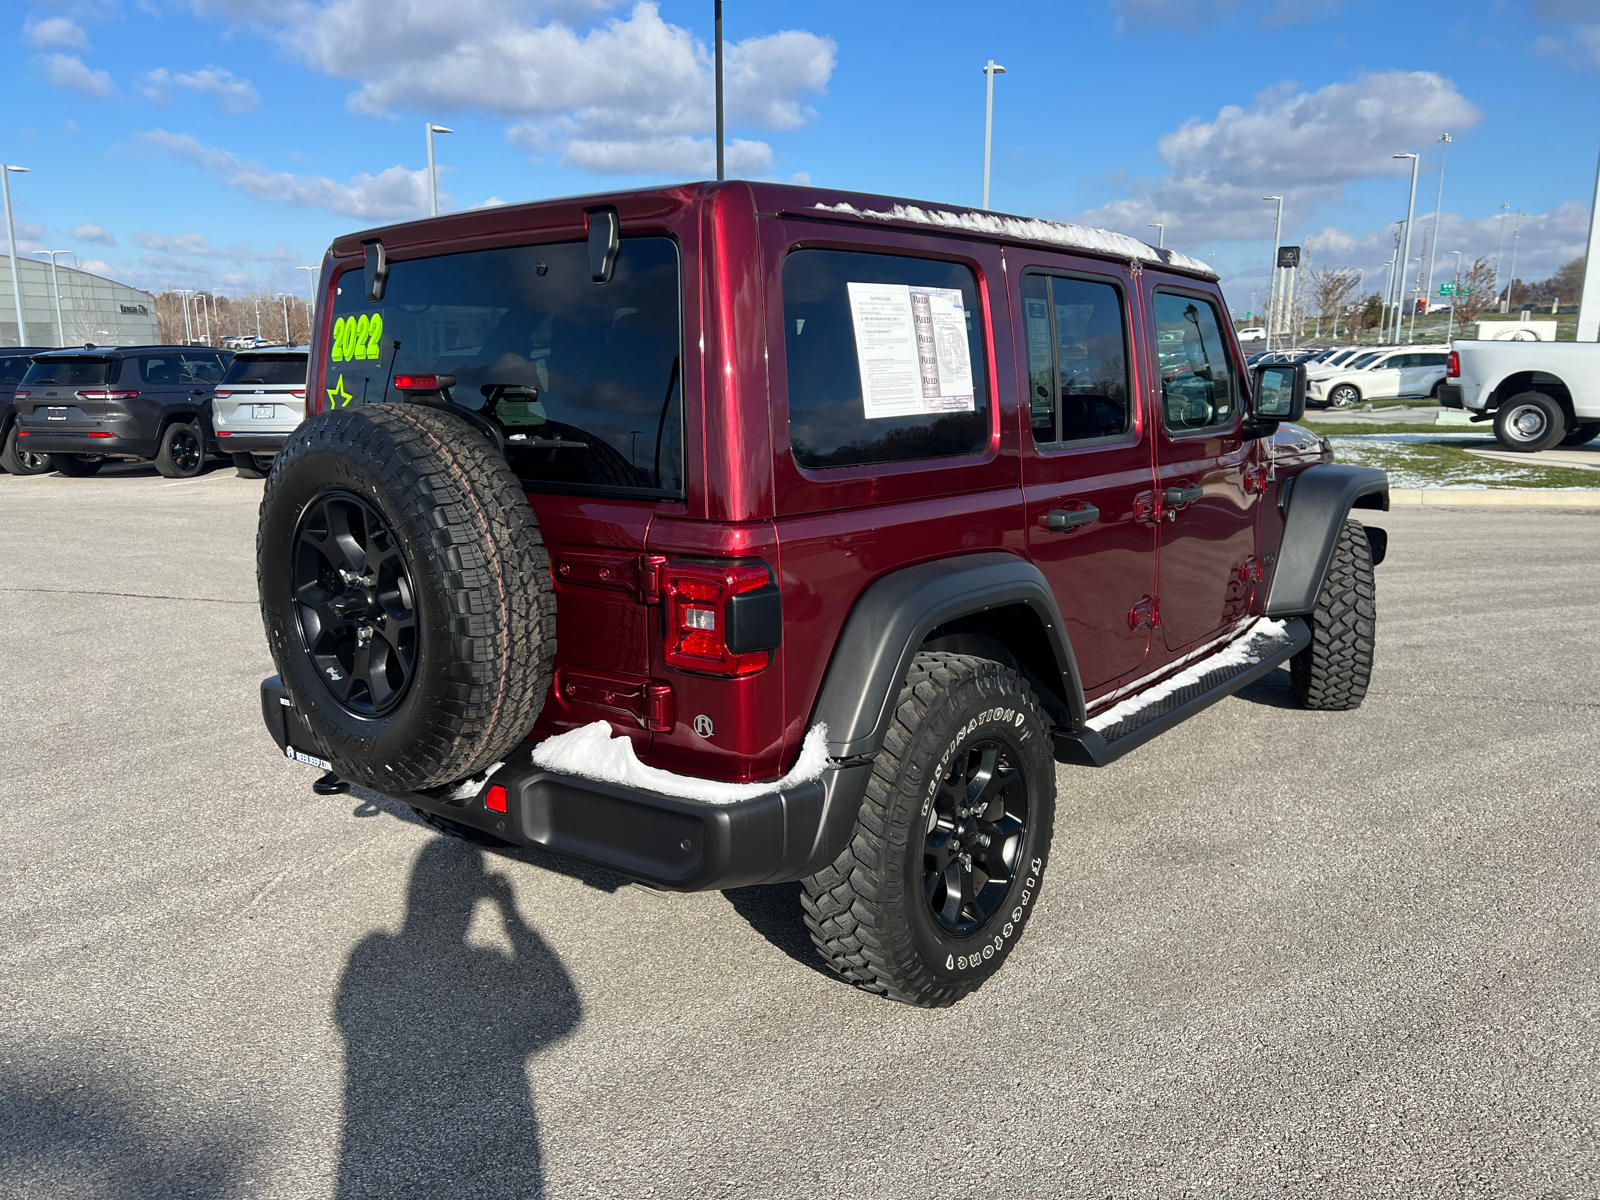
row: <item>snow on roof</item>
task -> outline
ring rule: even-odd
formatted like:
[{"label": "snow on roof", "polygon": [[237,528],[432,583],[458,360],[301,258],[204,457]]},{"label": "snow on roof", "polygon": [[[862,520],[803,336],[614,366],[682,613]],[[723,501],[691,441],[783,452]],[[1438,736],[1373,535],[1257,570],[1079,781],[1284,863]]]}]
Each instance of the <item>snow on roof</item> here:
[{"label": "snow on roof", "polygon": [[1157,249],[1126,235],[1100,229],[1031,218],[1021,218],[969,211],[926,209],[915,206],[896,204],[888,211],[864,210],[845,202],[832,205],[818,202],[815,209],[887,221],[902,221],[984,234],[1012,240],[1049,243],[1127,259],[1135,259],[1160,265],[1167,265],[1216,279],[1213,268],[1199,260],[1173,251]]}]

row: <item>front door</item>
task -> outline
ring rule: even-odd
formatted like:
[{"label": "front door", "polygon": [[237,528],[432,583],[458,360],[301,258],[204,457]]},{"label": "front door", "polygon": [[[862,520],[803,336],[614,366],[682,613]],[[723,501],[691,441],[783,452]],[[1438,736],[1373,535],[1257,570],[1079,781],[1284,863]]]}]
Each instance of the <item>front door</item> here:
[{"label": "front door", "polygon": [[1248,612],[1256,548],[1256,476],[1245,469],[1252,464],[1254,443],[1243,440],[1241,379],[1216,298],[1203,292],[1160,288],[1151,294],[1151,343],[1158,357],[1161,405],[1157,450],[1157,481],[1162,510],[1159,556],[1160,621],[1166,650],[1176,653],[1242,619]]},{"label": "front door", "polygon": [[1049,582],[1060,606],[1086,693],[1104,690],[1138,670],[1146,657],[1155,613],[1155,526],[1152,519],[1152,471],[1148,421],[1140,411],[1130,344],[1128,276],[1101,263],[1079,273],[1046,256],[1026,257],[1008,252],[1008,265],[1019,282],[1021,319],[1015,322],[1018,360],[1027,370],[1023,470],[1027,537],[1030,556]]}]

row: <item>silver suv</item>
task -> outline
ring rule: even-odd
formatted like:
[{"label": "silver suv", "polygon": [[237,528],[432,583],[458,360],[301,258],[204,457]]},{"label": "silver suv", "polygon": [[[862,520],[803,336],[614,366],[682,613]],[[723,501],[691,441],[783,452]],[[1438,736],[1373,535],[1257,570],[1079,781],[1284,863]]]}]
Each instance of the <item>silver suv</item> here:
[{"label": "silver suv", "polygon": [[254,478],[264,475],[285,439],[304,419],[308,352],[305,347],[273,347],[239,351],[213,393],[211,422],[216,452],[230,456],[241,473]]}]

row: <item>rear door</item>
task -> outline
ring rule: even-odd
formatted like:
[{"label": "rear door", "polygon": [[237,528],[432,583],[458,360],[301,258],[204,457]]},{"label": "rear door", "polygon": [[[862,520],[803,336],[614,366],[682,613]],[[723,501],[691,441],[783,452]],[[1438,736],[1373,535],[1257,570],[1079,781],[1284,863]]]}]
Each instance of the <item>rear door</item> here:
[{"label": "rear door", "polygon": [[1401,394],[1402,364],[1412,356],[1402,353],[1395,353],[1378,360],[1365,370],[1356,383],[1364,400],[1394,398]]},{"label": "rear door", "polygon": [[109,382],[114,382],[118,364],[116,359],[74,355],[58,359],[48,358],[36,360],[25,378],[27,397],[19,406],[19,418],[41,426],[45,432],[83,433],[100,428],[110,406],[105,394]]},{"label": "rear door", "polygon": [[1446,355],[1442,352],[1424,352],[1409,353],[1407,366],[1402,367],[1401,396],[1428,396],[1445,375]]},{"label": "rear door", "polygon": [[1016,353],[1027,402],[1023,415],[1023,473],[1028,553],[1052,586],[1067,627],[1083,684],[1091,698],[1137,672],[1146,657],[1154,618],[1155,538],[1152,455],[1149,424],[1139,406],[1132,349],[1129,276],[1121,268],[1007,250],[1007,267],[1017,290]]},{"label": "rear door", "polygon": [[1158,353],[1160,420],[1156,439],[1157,481],[1163,517],[1160,522],[1159,567],[1160,622],[1166,651],[1177,654],[1247,615],[1256,547],[1256,481],[1248,472],[1256,443],[1242,439],[1241,372],[1226,336],[1225,316],[1214,293],[1160,282],[1149,293],[1151,345],[1170,347]]}]

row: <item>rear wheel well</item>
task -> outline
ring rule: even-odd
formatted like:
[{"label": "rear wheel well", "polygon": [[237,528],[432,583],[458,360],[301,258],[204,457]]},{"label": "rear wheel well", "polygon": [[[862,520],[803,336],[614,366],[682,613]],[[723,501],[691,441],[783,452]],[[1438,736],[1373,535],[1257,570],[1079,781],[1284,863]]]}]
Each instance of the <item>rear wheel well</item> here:
[{"label": "rear wheel well", "polygon": [[1508,376],[1497,384],[1486,407],[1486,411],[1496,409],[1505,401],[1524,392],[1533,391],[1544,393],[1559,403],[1571,424],[1575,419],[1573,405],[1569,388],[1558,377],[1542,372],[1527,371],[1515,373]]},{"label": "rear wheel well", "polygon": [[1043,707],[1055,723],[1066,726],[1072,723],[1065,682],[1047,633],[1037,613],[1027,605],[1013,604],[965,616],[944,623],[929,631],[919,650],[964,654],[990,659],[1018,671],[1034,689]]}]

